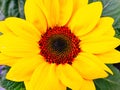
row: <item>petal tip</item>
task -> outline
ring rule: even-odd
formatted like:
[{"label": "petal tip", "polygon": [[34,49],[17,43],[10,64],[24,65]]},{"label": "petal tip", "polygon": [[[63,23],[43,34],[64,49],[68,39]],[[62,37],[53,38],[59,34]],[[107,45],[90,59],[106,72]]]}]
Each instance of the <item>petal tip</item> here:
[{"label": "petal tip", "polygon": [[109,70],[105,70],[106,72],[112,75],[114,74],[111,69],[107,69]]},{"label": "petal tip", "polygon": [[103,5],[102,2],[98,1],[96,2],[91,3],[95,5],[100,8],[101,8],[101,11],[103,9]]},{"label": "petal tip", "polygon": [[13,80],[13,76],[8,72],[6,76],[6,79],[11,80]]}]

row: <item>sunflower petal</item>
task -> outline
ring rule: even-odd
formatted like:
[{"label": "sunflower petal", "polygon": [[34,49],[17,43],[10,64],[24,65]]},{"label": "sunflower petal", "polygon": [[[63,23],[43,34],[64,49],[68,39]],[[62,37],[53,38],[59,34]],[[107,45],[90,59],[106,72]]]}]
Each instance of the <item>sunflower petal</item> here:
[{"label": "sunflower petal", "polygon": [[18,81],[22,81],[29,80],[30,79],[33,72],[39,64],[43,62],[43,60],[42,56],[38,55],[40,56],[36,56],[27,58],[23,58],[14,64],[11,68],[7,74],[6,78],[10,80]]},{"label": "sunflower petal", "polygon": [[81,86],[83,78],[82,80],[82,77],[77,73],[78,72],[74,70],[70,65],[66,64],[64,65],[59,65],[57,68],[57,74],[62,83],[68,87],[74,90],[79,90]]},{"label": "sunflower petal", "polygon": [[120,51],[115,50],[111,50],[111,51],[105,53],[99,54],[96,56],[101,59],[101,61],[107,64],[109,64],[113,63],[111,64],[116,63],[120,63]]},{"label": "sunflower petal", "polygon": [[59,0],[35,0],[36,3],[40,8],[46,17],[48,23],[48,27],[52,27],[58,25],[58,23],[60,15],[60,11]]},{"label": "sunflower petal", "polygon": [[60,16],[58,24],[60,26],[64,26],[69,20],[71,16],[73,8],[73,0],[59,0],[60,6]]},{"label": "sunflower petal", "polygon": [[10,34],[14,35],[7,26],[6,26],[4,21],[0,21],[0,31],[1,33],[6,35],[9,34]]},{"label": "sunflower petal", "polygon": [[74,32],[76,36],[80,36],[85,34],[91,31],[96,25],[100,18],[102,11],[102,4],[99,2],[94,2],[94,3],[87,5],[86,6],[81,8],[77,11],[76,12],[69,23],[68,22],[68,27],[72,30],[73,34]]},{"label": "sunflower petal", "polygon": [[88,39],[89,40],[90,39],[99,38],[103,36],[114,36],[115,35],[115,31],[112,26],[113,22],[114,22],[113,18],[109,17],[104,17],[100,18],[100,19],[97,25],[96,26],[92,31],[85,35],[79,38],[82,40],[84,39]]},{"label": "sunflower petal", "polygon": [[6,65],[10,66],[15,65],[13,64],[21,58],[11,57],[7,56],[1,53],[0,54],[0,65]]},{"label": "sunflower petal", "polygon": [[38,44],[34,42],[25,40],[21,38],[11,35],[3,35],[1,36],[0,37],[0,49],[1,53],[2,53],[9,56],[22,57],[32,56],[39,53],[40,52]]},{"label": "sunflower petal", "polygon": [[88,58],[93,62],[99,66],[100,67],[102,67],[100,68],[112,74],[114,73],[101,61],[102,60],[97,57],[97,56],[90,53],[81,52],[80,55],[81,55]]},{"label": "sunflower petal", "polygon": [[[82,6],[88,5],[89,0],[73,0],[76,1],[80,4],[77,6],[81,7]],[[81,6],[79,6],[79,5],[80,5]]]},{"label": "sunflower petal", "polygon": [[93,81],[85,80],[83,82],[82,88],[79,90],[96,90],[95,86]]},{"label": "sunflower petal", "polygon": [[[27,20],[34,24],[34,26],[36,26],[39,31],[40,29],[41,34],[42,33],[46,32],[47,27],[47,23],[46,18],[42,11],[34,1],[35,0],[27,0],[25,4],[25,12],[26,20]],[[32,7],[32,12],[31,10]]]},{"label": "sunflower petal", "polygon": [[88,0],[73,0],[73,16],[75,12],[80,8],[86,6],[84,5],[88,5]]},{"label": "sunflower petal", "polygon": [[29,83],[31,81],[27,80],[25,81],[24,82],[24,83],[26,90],[30,90],[28,89]]},{"label": "sunflower petal", "polygon": [[40,35],[40,33],[32,24],[24,20],[19,18],[11,17],[12,18],[7,18],[5,21],[5,23],[10,30],[15,34],[18,36],[23,38],[24,39],[31,40],[31,39],[35,41],[39,41],[41,33]]},{"label": "sunflower petal", "polygon": [[108,75],[102,68],[103,67],[101,67],[92,61],[91,58],[86,57],[81,55],[78,55],[75,59],[72,65],[82,76],[83,77],[88,80],[102,78],[109,76]]},{"label": "sunflower petal", "polygon": [[82,51],[88,52],[92,53],[97,54],[103,53],[114,49],[115,48],[120,45],[120,40],[118,38],[105,36],[103,37],[95,38],[87,40],[84,40],[80,42],[80,47]]},{"label": "sunflower petal", "polygon": [[66,90],[66,87],[61,84],[57,77],[55,67],[56,69],[56,65],[54,64],[42,63],[44,64],[39,65],[39,66],[35,71],[32,76],[31,80],[28,87],[29,89],[27,90]]}]

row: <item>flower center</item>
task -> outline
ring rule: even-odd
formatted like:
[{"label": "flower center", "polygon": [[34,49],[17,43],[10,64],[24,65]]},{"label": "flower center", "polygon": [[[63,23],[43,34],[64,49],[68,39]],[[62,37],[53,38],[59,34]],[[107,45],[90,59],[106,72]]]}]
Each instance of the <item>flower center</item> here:
[{"label": "flower center", "polygon": [[57,38],[54,40],[53,41],[51,45],[52,45],[53,50],[54,50],[60,53],[61,52],[62,52],[66,49],[68,45],[67,46],[67,41],[60,37],[58,38]]},{"label": "flower center", "polygon": [[79,44],[80,40],[71,32],[69,28],[65,27],[53,27],[55,28],[51,28],[47,29],[46,33],[43,34],[41,40],[39,42],[40,50],[41,48],[40,54],[44,57],[47,62],[52,63],[56,63],[57,65],[60,64],[66,64],[64,63],[72,64],[72,63],[74,59],[78,54],[80,51]]}]

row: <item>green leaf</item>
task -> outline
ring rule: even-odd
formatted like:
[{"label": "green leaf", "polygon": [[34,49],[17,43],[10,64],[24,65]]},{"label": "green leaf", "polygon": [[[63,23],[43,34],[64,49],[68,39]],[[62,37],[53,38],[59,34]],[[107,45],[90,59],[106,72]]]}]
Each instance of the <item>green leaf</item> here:
[{"label": "green leaf", "polygon": [[2,82],[2,87],[3,87],[7,90],[25,90],[25,87],[23,82],[15,82],[7,80],[4,80],[4,82]]},{"label": "green leaf", "polygon": [[115,37],[120,38],[120,28],[116,28],[116,33]]},{"label": "green leaf", "polygon": [[4,14],[0,11],[0,20],[3,20],[5,18]]},{"label": "green leaf", "polygon": [[5,14],[5,17],[15,16],[16,17],[25,18],[24,13],[24,6],[25,0],[0,0],[0,9],[3,14],[4,16]]},{"label": "green leaf", "polygon": [[102,79],[98,79],[94,81],[96,86],[97,90],[120,90],[120,71],[112,65],[108,65],[109,67],[110,69],[111,67],[112,72],[113,70],[114,75],[110,75],[108,78]]}]

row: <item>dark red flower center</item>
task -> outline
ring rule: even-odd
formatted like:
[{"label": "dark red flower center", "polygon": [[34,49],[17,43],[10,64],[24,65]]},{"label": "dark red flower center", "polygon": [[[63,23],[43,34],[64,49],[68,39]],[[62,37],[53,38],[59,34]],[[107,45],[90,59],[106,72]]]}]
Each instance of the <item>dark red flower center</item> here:
[{"label": "dark red flower center", "polygon": [[44,57],[47,62],[52,63],[56,63],[57,65],[60,64],[66,64],[64,63],[72,64],[72,63],[74,59],[78,54],[80,51],[79,44],[80,40],[74,35],[68,27],[53,27],[55,28],[51,28],[47,29],[46,33],[43,34],[41,40],[39,42],[40,50],[41,48],[40,54]]}]

